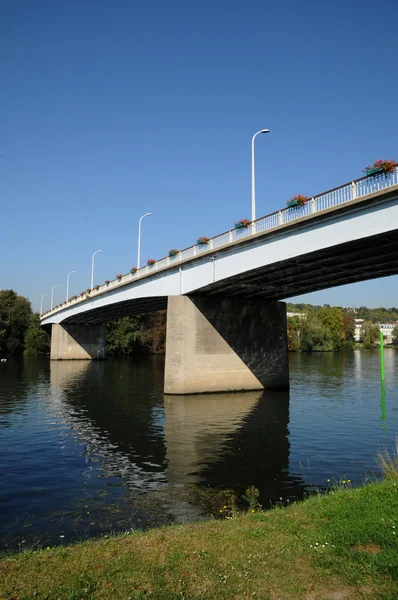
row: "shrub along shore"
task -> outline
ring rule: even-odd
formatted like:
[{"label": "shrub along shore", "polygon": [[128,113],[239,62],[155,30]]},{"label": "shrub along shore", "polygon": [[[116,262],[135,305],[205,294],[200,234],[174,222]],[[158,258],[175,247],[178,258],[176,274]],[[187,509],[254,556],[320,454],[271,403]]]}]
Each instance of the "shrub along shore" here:
[{"label": "shrub along shore", "polygon": [[188,600],[204,599],[247,600],[253,598],[267,600],[342,600],[347,599],[398,600],[398,480],[396,471],[392,470],[386,480],[352,489],[347,481],[326,495],[318,495],[284,508],[278,507],[266,512],[254,508],[246,514],[234,515],[226,506],[219,509],[229,518],[132,533],[68,546],[44,549],[38,552],[27,551],[0,559],[0,598],[4,600],[62,600],[127,599]]}]

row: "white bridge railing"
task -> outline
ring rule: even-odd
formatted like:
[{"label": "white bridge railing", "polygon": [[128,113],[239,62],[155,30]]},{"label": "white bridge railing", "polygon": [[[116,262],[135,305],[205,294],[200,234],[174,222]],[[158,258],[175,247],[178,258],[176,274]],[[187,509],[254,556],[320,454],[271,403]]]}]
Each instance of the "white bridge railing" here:
[{"label": "white bridge railing", "polygon": [[255,234],[270,230],[308,215],[314,214],[324,210],[367,195],[371,193],[391,187],[398,184],[398,167],[390,174],[379,174],[375,176],[366,176],[311,198],[304,206],[289,207],[260,218],[247,227],[231,230],[209,239],[208,243],[201,245],[197,244],[180,251],[173,257],[166,257],[156,261],[154,265],[142,267],[134,273],[128,273],[121,278],[112,280],[108,284],[104,284],[93,290],[68,301],[53,309],[43,313],[42,318],[96,296],[117,288],[123,284],[130,283],[145,275],[151,274],[185,260],[219,248],[228,244],[240,241]]}]

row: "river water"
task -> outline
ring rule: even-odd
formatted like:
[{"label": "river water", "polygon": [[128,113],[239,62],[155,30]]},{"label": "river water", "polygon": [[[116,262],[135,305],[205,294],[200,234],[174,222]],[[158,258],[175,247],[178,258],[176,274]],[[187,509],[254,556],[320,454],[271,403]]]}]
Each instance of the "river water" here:
[{"label": "river water", "polygon": [[160,357],[98,361],[51,362],[46,359],[11,359],[0,365],[0,549],[60,544],[119,531],[218,516],[224,502],[230,502],[230,490],[234,490],[239,502],[246,488],[252,485],[260,489],[262,506],[299,499],[313,489],[325,489],[337,481],[351,481],[342,485],[360,485],[367,478],[377,476],[375,458],[381,446],[393,450],[398,429],[398,352],[389,348],[385,354],[386,378],[385,392],[381,392],[378,351],[365,351],[290,355],[291,392],[257,392],[177,397],[165,396],[163,392],[164,358]]}]

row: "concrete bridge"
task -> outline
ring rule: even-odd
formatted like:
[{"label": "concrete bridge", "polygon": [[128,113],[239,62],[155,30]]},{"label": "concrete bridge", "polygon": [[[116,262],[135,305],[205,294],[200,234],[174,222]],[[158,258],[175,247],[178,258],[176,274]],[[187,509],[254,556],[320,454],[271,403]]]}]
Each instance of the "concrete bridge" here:
[{"label": "concrete bridge", "polygon": [[232,230],[208,240],[206,244],[198,244],[103,286],[42,315],[42,326],[52,326],[51,360],[106,358],[105,322],[122,316],[164,308],[168,309],[166,346],[165,393],[180,394],[236,390],[276,389],[289,387],[285,304],[278,301],[288,297],[336,286],[398,273],[398,168],[392,174],[361,178],[312,198],[303,207],[291,207],[261,218],[246,228]]}]

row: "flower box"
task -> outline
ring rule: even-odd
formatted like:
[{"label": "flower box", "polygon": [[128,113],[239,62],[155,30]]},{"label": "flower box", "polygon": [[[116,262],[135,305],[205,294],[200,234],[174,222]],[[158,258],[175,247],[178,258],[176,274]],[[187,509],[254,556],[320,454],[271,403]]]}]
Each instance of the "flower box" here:
[{"label": "flower box", "polygon": [[287,207],[297,207],[304,206],[308,200],[308,198],[299,194],[291,199],[287,202]]},{"label": "flower box", "polygon": [[252,223],[250,220],[244,219],[242,219],[240,220],[234,224],[235,229],[247,228]]},{"label": "flower box", "polygon": [[207,245],[209,242],[210,241],[208,237],[203,236],[198,238],[196,244],[200,246],[201,245]]},{"label": "flower box", "polygon": [[386,176],[392,173],[398,164],[394,159],[388,160],[383,159],[379,159],[372,164],[374,165],[367,166],[364,170],[367,177],[375,177],[378,175],[383,174]]},{"label": "flower box", "polygon": [[87,288],[87,290],[86,290],[89,295],[92,290],[90,289],[92,288]]},{"label": "flower box", "polygon": [[137,268],[135,267],[134,267],[130,269],[130,273],[133,274],[135,274],[137,272]]},{"label": "flower box", "polygon": [[179,252],[180,251],[176,249],[173,249],[169,250],[168,256],[171,258],[176,257]]},{"label": "flower box", "polygon": [[371,176],[375,176],[384,172],[382,168],[380,167],[378,168],[374,168],[366,169],[365,172],[367,177]]},{"label": "flower box", "polygon": [[123,275],[121,274],[117,274],[116,277],[116,279],[120,281],[122,279]]},{"label": "flower box", "polygon": [[100,289],[100,285],[96,284],[94,287],[94,290],[98,291]]},{"label": "flower box", "polygon": [[108,285],[110,284],[110,280],[105,280],[105,284]]},{"label": "flower box", "polygon": [[155,259],[148,259],[147,261],[147,265],[150,266],[151,266],[155,265],[156,261]]}]

